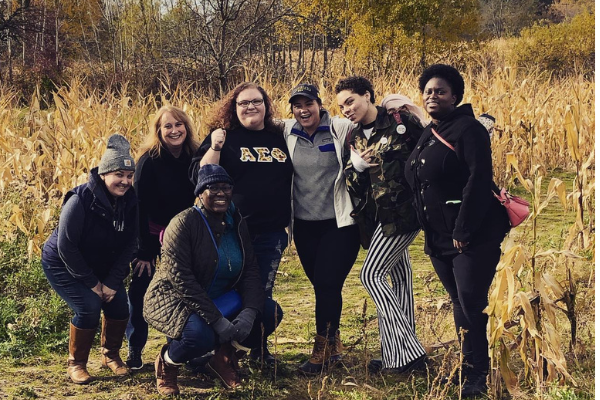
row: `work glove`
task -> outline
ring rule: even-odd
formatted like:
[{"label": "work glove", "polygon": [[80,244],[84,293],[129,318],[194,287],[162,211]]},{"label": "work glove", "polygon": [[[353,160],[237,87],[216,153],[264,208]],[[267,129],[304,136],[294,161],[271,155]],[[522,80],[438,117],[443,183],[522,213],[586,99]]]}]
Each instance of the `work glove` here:
[{"label": "work glove", "polygon": [[237,316],[232,323],[235,327],[237,331],[233,339],[240,343],[246,339],[250,333],[252,329],[257,313],[256,309],[249,308],[245,308]]},{"label": "work glove", "polygon": [[218,337],[219,344],[231,342],[234,338],[237,332],[237,328],[227,319],[223,317],[219,319],[211,325]]}]

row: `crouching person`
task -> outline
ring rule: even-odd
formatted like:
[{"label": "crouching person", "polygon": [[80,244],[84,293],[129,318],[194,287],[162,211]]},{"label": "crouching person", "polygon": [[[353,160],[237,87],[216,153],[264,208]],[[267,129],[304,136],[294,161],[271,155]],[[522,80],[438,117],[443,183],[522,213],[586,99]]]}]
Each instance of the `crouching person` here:
[{"label": "crouching person", "polygon": [[[198,205],[181,212],[172,219],[165,232],[162,250],[162,263],[151,282],[144,299],[144,316],[148,323],[168,337],[168,342],[158,354],[155,364],[158,392],[163,395],[175,395],[179,393],[177,378],[179,367],[188,361],[214,350],[214,354],[207,365],[208,370],[228,388],[234,388],[240,384],[238,359],[244,355],[243,351],[237,351],[235,345],[240,344],[244,347],[253,348],[261,344],[263,335],[267,336],[275,330],[283,315],[282,310],[276,302],[264,296],[258,268],[254,257],[247,226],[232,201],[233,181],[223,168],[217,165],[207,164],[199,169],[195,194],[199,199]],[[256,318],[261,312],[266,318]]]},{"label": "crouching person", "polygon": [[126,290],[123,283],[129,272],[129,264],[136,246],[138,221],[137,197],[131,188],[135,166],[129,150],[130,146],[125,137],[115,134],[108,139],[107,149],[103,155],[98,167],[91,169],[88,182],[69,191],[65,197],[58,225],[44,245],[41,260],[44,272],[52,287],[74,312],[70,327],[68,367],[68,375],[75,384],[86,384],[92,379],[87,370],[87,363],[102,311],[104,315],[101,334],[102,365],[108,367],[117,375],[126,375],[130,373],[119,354],[129,316]]}]

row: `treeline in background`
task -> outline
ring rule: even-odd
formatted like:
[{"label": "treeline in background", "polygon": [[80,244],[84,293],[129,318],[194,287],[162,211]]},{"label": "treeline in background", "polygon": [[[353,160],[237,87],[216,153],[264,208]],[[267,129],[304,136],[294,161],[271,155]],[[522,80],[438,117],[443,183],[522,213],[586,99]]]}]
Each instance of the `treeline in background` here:
[{"label": "treeline in background", "polygon": [[100,90],[121,90],[125,87],[143,94],[155,93],[166,86],[171,89],[181,85],[192,87],[215,98],[242,80],[262,79],[291,82],[332,78],[358,73],[372,77],[402,70],[415,70],[435,62],[450,62],[459,67],[472,64],[488,70],[507,65],[529,69],[539,69],[557,75],[579,72],[590,74],[594,69],[594,4],[592,0],[402,0],[327,0],[306,2],[297,0],[1,0],[0,5],[0,84],[19,90],[24,101],[33,88],[39,85],[47,101],[52,90],[75,77],[85,77],[84,82]]}]

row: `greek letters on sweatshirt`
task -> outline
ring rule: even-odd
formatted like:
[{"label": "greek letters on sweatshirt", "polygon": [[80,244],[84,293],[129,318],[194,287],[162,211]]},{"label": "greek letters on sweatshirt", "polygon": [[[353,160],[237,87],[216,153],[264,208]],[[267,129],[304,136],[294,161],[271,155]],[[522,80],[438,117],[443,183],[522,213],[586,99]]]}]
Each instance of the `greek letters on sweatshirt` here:
[{"label": "greek letters on sweatshirt", "polygon": [[[234,180],[233,202],[245,218],[251,234],[270,232],[285,228],[289,223],[291,212],[291,189],[293,168],[286,143],[281,133],[264,130],[256,131],[248,130],[242,127],[227,131],[226,141],[220,155],[220,164]],[[196,181],[199,162],[209,148],[211,143],[209,134],[194,158],[190,174],[190,178]]]}]

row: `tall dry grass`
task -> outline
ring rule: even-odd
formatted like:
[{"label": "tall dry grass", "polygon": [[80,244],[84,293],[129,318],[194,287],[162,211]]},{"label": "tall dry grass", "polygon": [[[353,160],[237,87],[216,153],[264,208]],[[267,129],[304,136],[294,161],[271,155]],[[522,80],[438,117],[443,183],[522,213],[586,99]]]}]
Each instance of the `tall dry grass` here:
[{"label": "tall dry grass", "polygon": [[[594,164],[594,80],[579,75],[555,80],[545,73],[505,67],[492,70],[477,68],[465,72],[466,90],[464,102],[472,103],[477,114],[486,112],[495,116],[497,121],[492,144],[497,183],[512,187],[518,182],[519,190],[531,199],[533,214],[529,221],[505,242],[503,255],[490,296],[490,333],[494,372],[491,381],[492,392],[499,394],[501,380],[513,395],[522,394],[524,386],[539,392],[556,379],[574,385],[578,384],[570,373],[565,354],[577,354],[577,314],[576,299],[582,254],[588,253],[593,262],[595,173]],[[17,108],[15,98],[8,90],[0,90],[0,233],[2,242],[27,240],[29,257],[40,255],[40,248],[55,225],[64,194],[73,187],[86,181],[89,170],[99,162],[109,135],[116,132],[126,135],[135,150],[146,134],[153,113],[166,102],[182,107],[192,118],[202,137],[208,133],[203,123],[213,103],[200,94],[181,88],[146,97],[101,93],[76,80],[54,93],[54,108],[41,110],[39,93],[32,93],[29,108]],[[557,200],[562,208],[575,216],[568,229],[553,247],[542,246],[538,241],[539,222],[549,204]],[[418,70],[372,79],[379,99],[390,93],[404,93],[420,104],[417,84]],[[269,76],[259,75],[258,80],[273,98],[281,118],[289,117],[288,92],[295,82],[273,84]],[[325,107],[338,114],[333,89],[335,82],[323,79],[314,83],[320,87]],[[571,183],[552,177],[556,171],[575,177]],[[589,292],[593,294],[593,265],[589,266]],[[544,191],[542,183],[550,179],[550,183]]]}]

